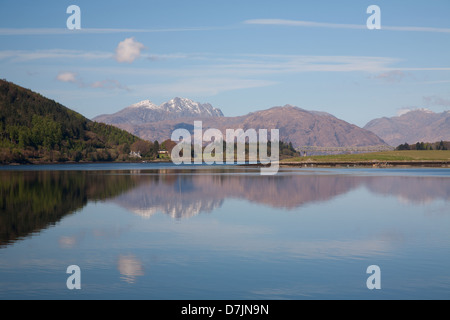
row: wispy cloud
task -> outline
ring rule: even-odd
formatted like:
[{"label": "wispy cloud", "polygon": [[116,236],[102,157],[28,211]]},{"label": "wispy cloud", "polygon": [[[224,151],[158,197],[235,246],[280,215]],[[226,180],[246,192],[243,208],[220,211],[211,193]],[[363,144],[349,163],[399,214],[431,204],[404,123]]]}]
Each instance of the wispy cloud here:
[{"label": "wispy cloud", "polygon": [[[63,59],[70,60],[80,59],[87,60],[109,60],[117,58],[117,52],[115,53],[103,51],[86,51],[78,50],[56,49],[47,49],[45,50],[8,50],[0,51],[0,60],[8,59],[12,62],[23,62],[48,59],[49,60]],[[147,54],[141,51],[139,56],[150,61],[155,61],[175,59],[187,59],[204,60],[206,56],[205,54],[185,54],[181,53],[167,54]]]},{"label": "wispy cloud", "polygon": [[33,50],[29,51],[21,50],[12,50],[0,51],[0,60],[5,59],[10,59],[14,62],[22,62],[45,59],[67,59],[65,60],[82,59],[90,60],[99,59],[112,59],[114,55],[108,52],[86,51],[75,50],[55,49],[49,49],[47,50]]},{"label": "wispy cloud", "polygon": [[[7,61],[22,61],[42,59],[63,60],[70,58],[73,63],[79,60],[92,60],[93,63],[77,67],[76,71],[88,75],[92,78],[102,75],[102,80],[88,83],[75,76],[71,78],[66,75],[67,79],[81,88],[91,88],[140,92],[144,90],[136,86],[128,87],[115,80],[130,76],[144,84],[145,89],[155,94],[174,95],[205,95],[210,96],[225,91],[272,86],[279,83],[279,75],[287,76],[305,73],[317,72],[330,73],[362,73],[371,78],[390,83],[399,82],[410,76],[410,72],[417,70],[450,70],[448,67],[419,68],[413,67],[397,68],[398,62],[405,62],[399,58],[370,56],[328,56],[306,55],[268,54],[238,54],[178,53],[174,54],[142,53],[143,45],[135,40],[130,40],[131,48],[137,43],[137,47],[130,51],[124,50],[122,61],[132,62],[139,58],[139,68],[114,63],[116,56],[113,52],[94,52],[56,49],[40,51],[0,51],[0,59],[11,59]],[[178,60],[176,64],[158,63],[162,60]],[[59,62],[55,62],[53,73],[61,70]]]},{"label": "wispy cloud", "polygon": [[97,81],[87,85],[92,88],[97,88],[113,90],[116,89],[128,91],[131,91],[131,89],[126,86],[121,84],[119,81],[115,80],[104,80],[100,81]]},{"label": "wispy cloud", "polygon": [[444,33],[450,33],[450,28],[444,28],[424,27],[419,27],[407,26],[403,27],[399,26],[382,26],[382,29],[386,30],[395,31],[419,32],[425,32]]},{"label": "wispy cloud", "polygon": [[66,28],[0,28],[0,36],[27,36],[32,35],[36,36],[43,35],[41,36],[52,35],[66,35],[89,34],[107,34],[130,33],[157,33],[180,32],[207,31],[228,29],[232,27],[186,27],[182,28],[172,28],[150,29],[135,29],[113,28],[83,28],[79,30],[69,30]]},{"label": "wispy cloud", "polygon": [[328,28],[356,29],[364,29],[368,28],[364,25],[348,24],[325,23],[319,22],[305,21],[297,20],[275,19],[252,19],[244,21],[244,24],[261,25],[271,25],[286,26],[305,27]]},{"label": "wispy cloud", "polygon": [[232,76],[241,77],[299,73],[308,72],[364,72],[375,73],[387,72],[393,70],[392,65],[401,61],[400,59],[387,57],[353,56],[317,56],[295,55],[274,55],[252,54],[244,54],[228,56],[207,56],[183,54],[176,55],[157,55],[151,60],[167,59],[204,60],[202,64],[188,65],[182,68],[164,69],[152,68],[126,69],[108,69],[111,71],[121,72],[136,75],[146,75],[161,76],[169,74],[175,77],[191,76],[195,74],[197,76]]},{"label": "wispy cloud", "polygon": [[199,55],[176,53],[172,54],[142,54],[142,57],[151,61],[157,61],[175,59],[195,59],[196,56],[198,60],[199,59],[202,59]]},{"label": "wispy cloud", "polygon": [[376,73],[391,70],[391,65],[399,61],[399,59],[386,57],[354,56],[316,56],[294,55],[248,55],[249,61],[241,61],[235,64],[224,64],[222,67],[228,70],[248,72],[273,74],[280,73],[317,72],[365,72]]},{"label": "wispy cloud", "polygon": [[393,71],[389,71],[378,74],[372,77],[375,79],[378,79],[384,81],[388,83],[397,83],[402,81],[402,80],[410,75],[409,73],[399,70],[391,70]]},{"label": "wispy cloud", "polygon": [[450,67],[406,67],[402,68],[397,68],[397,70],[404,71],[450,71]]},{"label": "wispy cloud", "polygon": [[101,89],[116,90],[116,89],[120,90],[131,91],[127,86],[122,85],[119,81],[115,80],[108,79],[106,80],[98,81],[91,83],[87,83],[78,77],[78,74],[71,72],[60,72],[55,79],[60,82],[71,83],[75,84],[80,88],[88,88]]},{"label": "wispy cloud", "polygon": [[[0,60],[8,59],[12,62],[23,62],[37,60],[68,60],[72,61],[79,60],[116,60],[122,62],[131,62],[140,57],[148,61],[171,60],[169,59],[203,61],[203,63],[183,68],[159,70],[155,68],[149,69],[119,69],[123,73],[149,73],[163,75],[170,71],[174,75],[181,76],[185,74],[192,76],[194,70],[197,75],[214,74],[242,76],[272,74],[296,73],[301,72],[353,72],[357,71],[375,73],[387,72],[392,70],[392,65],[400,61],[398,58],[382,57],[358,56],[320,56],[244,54],[227,56],[202,54],[143,54],[143,45],[131,38],[121,42],[117,48],[116,53],[106,52],[69,50],[59,49],[26,51],[22,50],[14,50],[0,51]],[[395,68],[399,70],[450,70],[450,68]],[[109,71],[115,69],[108,66]]]},{"label": "wispy cloud", "polygon": [[186,78],[174,82],[133,86],[132,89],[137,95],[141,94],[152,95],[165,95],[167,96],[180,95],[193,96],[191,95],[208,96],[213,96],[222,92],[244,89],[265,87],[277,84],[277,82],[265,80],[231,78],[219,78],[209,77],[207,78]]},{"label": "wispy cloud", "polygon": [[[391,66],[400,60],[383,57],[341,56],[318,56],[284,55],[240,54],[241,55],[203,56],[197,55],[193,59],[205,59],[204,63],[198,64],[189,64],[182,68],[118,68],[109,68],[106,72],[110,73],[112,78],[127,76],[140,77],[144,79],[159,79],[154,82],[131,87],[135,94],[145,93],[149,95],[161,95],[170,96],[175,95],[198,96],[212,96],[224,92],[244,89],[268,87],[279,84],[279,80],[275,80],[272,76],[285,75],[292,75],[311,72],[334,72],[338,73],[361,72],[376,74],[392,70]],[[183,59],[191,59],[189,55],[184,56],[180,54]]]},{"label": "wispy cloud", "polygon": [[65,28],[0,28],[0,36],[5,36],[36,35],[57,35],[70,34],[70,30],[69,30]]},{"label": "wispy cloud", "polygon": [[435,84],[450,83],[450,80],[437,80],[435,81],[425,81],[421,83],[423,84]]},{"label": "wispy cloud", "polygon": [[[167,28],[153,29],[114,28],[83,28],[79,30],[69,30],[66,28],[0,28],[0,36],[27,36],[31,35],[36,36],[59,35],[95,34],[146,33],[165,33],[186,32],[209,31],[235,29],[240,26],[232,25],[234,26],[226,26],[212,27],[210,26],[196,27]],[[367,25],[319,22],[298,20],[278,19],[249,19],[242,22],[249,25],[268,25],[291,26],[300,27],[323,28],[346,29],[367,29]],[[450,33],[450,28],[425,27],[421,26],[388,26],[382,25],[382,30],[416,32]]]},{"label": "wispy cloud", "polygon": [[[276,19],[252,19],[244,21],[244,24],[259,25],[271,25],[286,26],[303,27],[322,28],[345,29],[367,29],[367,25],[347,24],[330,23],[307,21],[296,20]],[[450,28],[421,27],[411,26],[388,26],[382,25],[381,30],[397,31],[418,32],[450,33]]]},{"label": "wispy cloud", "polygon": [[429,105],[433,106],[437,106],[450,107],[450,99],[446,99],[436,95],[432,95],[434,96],[427,96],[423,97],[424,102]]}]

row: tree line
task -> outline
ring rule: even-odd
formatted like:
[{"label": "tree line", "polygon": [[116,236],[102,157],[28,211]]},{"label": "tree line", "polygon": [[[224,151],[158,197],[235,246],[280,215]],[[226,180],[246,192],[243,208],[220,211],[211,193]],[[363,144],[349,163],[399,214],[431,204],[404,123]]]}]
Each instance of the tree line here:
[{"label": "tree line", "polygon": [[[279,154],[280,160],[293,157],[299,157],[302,155],[296,150],[291,142],[278,141],[279,147]],[[253,146],[255,148],[258,155],[260,151],[259,148],[259,143],[256,144],[256,146],[252,145],[245,141],[244,149],[246,162],[248,161],[250,152]],[[227,148],[227,143],[224,141],[217,143],[217,149],[215,150],[220,150],[219,145],[220,143],[222,147],[223,162],[226,162]],[[163,143],[164,149],[171,153],[173,148],[177,144],[169,139]],[[238,158],[237,153],[238,147],[238,143],[235,141],[233,144],[233,148],[236,162]],[[268,155],[272,155],[272,144],[269,139],[267,142],[267,151]],[[194,144],[191,144],[191,158],[194,159],[195,157],[195,151]],[[215,151],[210,154],[214,157],[216,155]],[[202,145],[202,154],[206,147]],[[179,155],[182,156],[182,151]]]},{"label": "tree line", "polygon": [[415,144],[411,144],[411,145],[407,143],[402,144],[397,147],[396,150],[445,150],[449,150],[450,148],[450,142],[448,141],[439,141],[441,142],[430,143],[418,142]]}]

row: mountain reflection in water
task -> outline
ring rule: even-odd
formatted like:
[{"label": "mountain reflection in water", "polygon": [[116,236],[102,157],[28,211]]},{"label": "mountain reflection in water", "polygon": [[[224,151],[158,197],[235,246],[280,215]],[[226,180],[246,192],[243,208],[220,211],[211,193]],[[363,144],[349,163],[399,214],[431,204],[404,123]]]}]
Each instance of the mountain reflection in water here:
[{"label": "mountain reflection in water", "polygon": [[407,176],[336,174],[332,171],[317,173],[313,171],[284,170],[275,176],[261,176],[257,170],[241,169],[208,168],[202,169],[115,170],[111,171],[0,171],[0,246],[4,246],[54,225],[64,217],[81,209],[90,201],[105,201],[114,203],[147,219],[156,213],[164,213],[175,219],[189,218],[202,213],[209,213],[222,206],[226,199],[240,199],[267,206],[291,210],[311,203],[327,201],[355,189],[363,187],[373,193],[385,196],[395,196],[402,202],[426,203],[438,200],[448,201],[450,197],[450,188],[447,178],[436,176]]}]

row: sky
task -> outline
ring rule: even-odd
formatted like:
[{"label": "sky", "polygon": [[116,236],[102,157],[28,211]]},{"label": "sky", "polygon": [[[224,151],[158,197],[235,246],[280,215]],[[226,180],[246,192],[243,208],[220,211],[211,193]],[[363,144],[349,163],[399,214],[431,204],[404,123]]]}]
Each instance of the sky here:
[{"label": "sky", "polygon": [[[0,77],[42,94],[90,118],[103,114],[115,113],[130,105],[147,99],[158,105],[176,97],[184,97],[220,108],[226,116],[236,116],[287,104],[310,110],[323,111],[361,127],[374,118],[395,116],[409,109],[426,108],[435,112],[450,110],[450,1],[352,0],[282,1],[249,0],[131,1],[0,0]],[[366,22],[374,13],[366,11],[371,4],[380,7],[380,29],[369,29]],[[73,11],[66,12],[71,4],[80,7],[80,19],[72,20]],[[69,26],[79,20],[81,29],[69,30]]]}]

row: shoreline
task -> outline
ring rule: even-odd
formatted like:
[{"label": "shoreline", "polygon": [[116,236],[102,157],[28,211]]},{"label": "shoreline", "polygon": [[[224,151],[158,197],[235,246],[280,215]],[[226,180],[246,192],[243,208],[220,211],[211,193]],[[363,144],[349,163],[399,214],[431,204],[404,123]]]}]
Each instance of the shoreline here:
[{"label": "shoreline", "polygon": [[13,166],[17,167],[24,166],[50,165],[69,165],[92,164],[133,164],[156,163],[172,163],[172,161],[168,160],[149,160],[147,161],[119,161],[121,162],[109,161],[111,162],[106,161],[100,162],[101,161],[96,162],[92,161],[91,162],[87,161],[73,162],[75,161],[59,162],[40,162],[20,163],[16,163],[0,164],[0,168],[3,167],[9,167]]},{"label": "shoreline", "polygon": [[[321,167],[328,168],[366,168],[370,167],[375,168],[404,167],[418,167],[441,168],[450,168],[450,161],[434,160],[417,160],[395,161],[384,161],[371,160],[367,161],[311,161],[291,162],[287,161],[283,162],[279,162],[279,167],[282,168],[296,167],[301,168]],[[3,167],[15,167],[57,165],[68,165],[111,164],[156,164],[173,163],[169,160],[150,160],[146,161],[135,161],[113,162],[89,162],[85,161],[79,162],[43,162],[21,163],[0,164],[0,169]],[[241,167],[267,167],[271,165],[257,164],[240,164]],[[223,165],[226,166],[225,162]]]},{"label": "shoreline", "polygon": [[280,167],[351,167],[370,167],[377,168],[400,167],[423,167],[446,168],[450,168],[450,161],[417,160],[409,160],[405,161],[315,161],[293,162],[280,162]]}]

